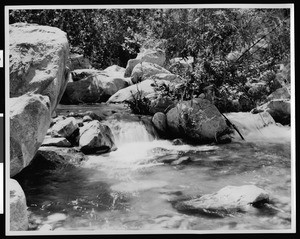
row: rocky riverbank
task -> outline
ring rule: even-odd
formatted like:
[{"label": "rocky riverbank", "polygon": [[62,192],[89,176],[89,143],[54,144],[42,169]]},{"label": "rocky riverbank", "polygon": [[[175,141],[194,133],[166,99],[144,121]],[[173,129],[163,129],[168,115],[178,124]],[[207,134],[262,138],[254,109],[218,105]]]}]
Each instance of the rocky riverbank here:
[{"label": "rocky riverbank", "polygon": [[[227,120],[210,100],[210,95],[200,95],[190,100],[176,100],[162,93],[161,88],[177,89],[183,86],[186,81],[165,68],[167,66],[165,52],[159,48],[142,50],[135,59],[129,60],[125,68],[114,65],[103,70],[93,69],[86,60],[79,61],[77,56],[69,57],[69,46],[66,34],[57,28],[28,24],[17,23],[10,26],[10,164],[10,177],[22,180],[23,176],[34,172],[65,167],[79,167],[91,155],[101,155],[116,152],[118,146],[113,132],[120,121],[139,122],[153,138],[162,138],[173,142],[173,146],[188,143],[193,145],[227,143],[231,142],[234,131],[228,120],[243,131],[242,117],[240,113],[229,115]],[[258,204],[262,201],[267,202],[267,195],[261,188],[255,188],[249,197],[248,188],[229,202],[224,202],[224,198],[230,195],[236,195],[236,188],[226,188],[214,194],[210,194],[193,201],[186,201],[173,207],[181,211],[185,208],[199,211],[218,210],[226,204],[230,209],[240,210],[240,199],[247,197],[242,206]],[[262,128],[275,123],[290,124],[290,95],[284,90],[278,90],[268,98],[270,101],[254,109],[252,114],[258,123],[255,127]],[[15,230],[28,230],[28,217],[26,207],[26,196],[16,180],[11,179],[11,194],[10,229]],[[171,156],[167,153],[157,158],[159,163],[175,166],[187,164],[193,160],[189,156],[177,154]],[[148,115],[132,114],[132,108],[139,108]],[[206,206],[217,200],[218,207]],[[140,100],[147,102],[147,104],[139,105]]]}]

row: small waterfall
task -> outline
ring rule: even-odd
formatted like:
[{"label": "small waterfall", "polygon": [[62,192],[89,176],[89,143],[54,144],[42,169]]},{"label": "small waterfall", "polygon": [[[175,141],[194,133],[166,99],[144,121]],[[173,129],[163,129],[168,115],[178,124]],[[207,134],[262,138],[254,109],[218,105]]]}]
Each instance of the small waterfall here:
[{"label": "small waterfall", "polygon": [[111,120],[113,121],[108,121],[104,124],[107,124],[111,129],[115,139],[115,142],[118,147],[124,144],[139,142],[149,142],[154,140],[154,136],[148,132],[146,126],[141,122],[135,122],[137,121],[131,122],[115,120]]}]

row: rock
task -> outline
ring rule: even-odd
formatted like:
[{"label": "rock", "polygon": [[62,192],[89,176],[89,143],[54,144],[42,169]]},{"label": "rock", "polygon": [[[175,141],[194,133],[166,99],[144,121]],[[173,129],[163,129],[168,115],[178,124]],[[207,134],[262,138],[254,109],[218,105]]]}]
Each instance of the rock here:
[{"label": "rock", "polygon": [[269,125],[275,124],[275,122],[271,115],[267,112],[265,112],[254,114],[247,112],[235,112],[233,113],[226,113],[225,115],[230,121],[232,123],[237,127],[241,134],[245,136],[246,135],[251,132],[255,132],[257,129],[261,129]]},{"label": "rock", "polygon": [[92,68],[92,67],[88,59],[83,56],[84,55],[78,54],[71,54],[70,56],[71,64],[71,68],[72,70],[81,69],[88,69]]},{"label": "rock", "polygon": [[275,121],[284,125],[290,124],[290,100],[279,99],[277,100],[272,100],[252,110],[251,113],[254,113],[267,112],[272,116]]},{"label": "rock", "polygon": [[128,61],[124,75],[126,77],[130,77],[132,73],[133,68],[138,64],[142,62],[147,62],[154,63],[160,66],[163,66],[165,62],[166,58],[165,52],[163,50],[159,49],[142,49],[142,51],[137,55],[136,59],[132,59]]},{"label": "rock", "polygon": [[288,89],[286,88],[288,87],[284,87],[277,89],[277,90],[270,94],[267,98],[268,101],[276,99],[288,99],[286,100],[290,99],[290,93]]},{"label": "rock", "polygon": [[59,172],[67,167],[71,167],[72,168],[80,166],[82,162],[86,160],[86,156],[81,152],[73,148],[46,146],[45,146],[40,147],[35,156],[28,166],[14,177],[21,182],[24,182],[29,179],[32,180],[41,180],[42,177],[48,177],[49,173],[53,174],[53,171],[56,170]]},{"label": "rock", "polygon": [[150,112],[154,114],[158,112],[162,112],[165,113],[172,108],[175,107],[175,106],[177,102],[172,99],[172,98],[168,96],[164,96],[158,95],[159,96],[151,100],[150,105]]},{"label": "rock", "polygon": [[174,139],[172,142],[172,145],[183,145],[184,144],[182,140],[183,139],[176,138],[178,139]]},{"label": "rock", "polygon": [[133,100],[133,95],[136,96],[140,93],[144,97],[150,98],[154,98],[157,94],[155,90],[155,86],[157,85],[164,84],[168,85],[171,83],[167,81],[162,81],[156,82],[152,80],[146,80],[139,83],[120,90],[109,98],[107,102],[108,103],[119,103]]},{"label": "rock", "polygon": [[102,71],[94,69],[76,69],[78,70],[73,70],[71,73],[72,77],[72,81],[68,81],[71,82],[73,82],[81,80],[87,78],[87,77],[97,75],[102,73]]},{"label": "rock", "polygon": [[44,221],[48,224],[52,224],[57,222],[66,220],[67,218],[67,216],[65,214],[61,213],[56,213],[52,214],[48,216],[47,217],[46,221]]},{"label": "rock", "polygon": [[66,68],[68,63],[69,47],[66,33],[57,28],[46,26],[40,26],[36,24],[18,23],[10,25],[9,30],[10,74],[10,98],[18,97],[30,92],[34,92],[34,94],[39,94],[49,97],[50,103],[49,107],[52,114],[60,100],[65,89],[69,74]]},{"label": "rock", "polygon": [[93,120],[91,116],[87,115],[86,114],[83,118],[83,122],[88,122]]},{"label": "rock", "polygon": [[174,152],[172,153],[158,157],[157,156],[157,160],[156,158],[157,162],[166,163],[164,164],[169,164],[178,159],[178,155],[180,155],[176,152]]},{"label": "rock", "polygon": [[167,121],[166,116],[165,114],[161,112],[157,112],[157,114],[156,112],[152,118],[152,122],[157,129],[162,133],[165,133],[167,128]]},{"label": "rock", "polygon": [[228,129],[228,127],[223,117],[220,113],[216,107],[207,100],[198,98],[189,101],[185,101],[178,103],[175,107],[168,111],[167,116],[167,123],[168,127],[173,135],[187,138],[195,140],[199,142],[209,141],[211,142],[216,140],[216,138]]},{"label": "rock", "polygon": [[17,181],[13,179],[9,179],[10,199],[10,230],[13,231],[25,231],[27,230],[29,225],[27,208],[25,195],[21,187]]},{"label": "rock", "polygon": [[181,157],[178,159],[172,162],[171,165],[176,165],[185,164],[191,161],[191,158],[188,156],[185,156]]},{"label": "rock", "polygon": [[106,125],[102,124],[99,121],[96,120],[89,122],[81,128],[80,129],[80,136],[79,145],[83,153],[88,154],[101,153],[116,149],[114,141],[114,137],[110,128]]},{"label": "rock", "polygon": [[60,100],[64,91],[70,75],[67,69],[69,51],[69,47],[66,33],[57,28],[46,26],[41,26],[34,24],[20,23],[16,23],[9,26],[10,77],[10,137],[11,176],[13,176],[28,164],[31,160],[44,139],[50,124],[51,116]]},{"label": "rock", "polygon": [[51,127],[58,122],[63,120],[66,119],[66,116],[58,116],[56,117],[51,119],[50,127]]},{"label": "rock", "polygon": [[46,224],[42,225],[39,229],[38,227],[38,231],[52,231],[53,229],[53,227],[49,224]]},{"label": "rock", "polygon": [[188,212],[191,211],[201,213],[214,215],[219,216],[226,216],[230,214],[242,211],[248,211],[251,206],[259,207],[263,204],[269,202],[269,196],[267,192],[260,188],[254,185],[244,185],[242,186],[227,186],[223,188],[217,192],[212,194],[207,194],[195,199],[185,201],[175,204],[175,208],[180,211],[184,211]]},{"label": "rock", "polygon": [[10,99],[10,172],[11,176],[14,176],[30,163],[36,152],[42,143],[50,125],[49,98],[45,96],[35,94],[33,95],[26,94],[17,98]]},{"label": "rock", "polygon": [[48,146],[65,147],[71,147],[71,143],[65,138],[64,137],[54,138],[48,136],[48,137],[46,136],[41,146]]},{"label": "rock", "polygon": [[113,65],[108,67],[103,71],[106,73],[110,75],[120,74],[124,75],[126,69],[117,65]]},{"label": "rock", "polygon": [[111,77],[103,73],[101,73],[96,75],[92,75],[86,78],[79,81],[73,82],[68,83],[61,102],[63,104],[69,104],[90,103],[105,102],[108,98],[120,90],[128,86],[128,82],[124,78],[118,77]]},{"label": "rock", "polygon": [[147,62],[143,62],[138,64],[133,68],[131,76],[131,80],[134,84],[140,82],[149,78],[157,74],[167,74],[171,75],[171,73],[167,70],[160,66],[156,64]]},{"label": "rock", "polygon": [[56,123],[52,128],[51,135],[53,137],[63,137],[67,138],[71,136],[78,128],[78,126],[75,118],[73,117],[69,117],[65,119]]},{"label": "rock", "polygon": [[231,135],[226,135],[228,134],[224,135],[223,134],[220,138],[219,136],[217,143],[222,144],[226,144],[231,142],[232,140],[230,136]]},{"label": "rock", "polygon": [[[73,148],[60,147],[60,148],[48,146],[42,146],[44,147],[40,147],[34,159],[31,164],[31,166],[35,167],[35,171],[38,171],[42,170],[55,169],[59,167],[64,167],[64,165],[72,165],[77,166],[81,164],[82,162],[86,160],[86,159],[85,155],[81,152]],[[40,168],[37,170],[37,166],[38,167]]]}]

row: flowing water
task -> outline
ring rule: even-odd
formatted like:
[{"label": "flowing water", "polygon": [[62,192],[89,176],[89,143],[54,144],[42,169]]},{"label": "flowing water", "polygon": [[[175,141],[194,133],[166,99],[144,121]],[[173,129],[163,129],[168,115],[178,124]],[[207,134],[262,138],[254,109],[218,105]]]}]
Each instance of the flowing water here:
[{"label": "flowing water", "polygon": [[[83,231],[98,230],[105,231],[110,230],[205,230],[259,230],[266,230],[291,229],[291,151],[290,128],[274,125],[270,125],[259,130],[246,132],[245,136],[246,140],[242,141],[236,136],[231,144],[219,145],[172,145],[171,141],[158,139],[149,133],[141,122],[125,122],[121,121],[106,121],[112,129],[118,149],[113,152],[102,155],[90,155],[87,160],[79,167],[70,167],[60,168],[36,180],[32,178],[21,182],[27,198],[33,230],[79,230]],[[221,217],[216,217],[180,212],[173,207],[174,203],[181,200],[215,192],[228,185],[236,186],[254,184],[269,193],[273,210],[253,209],[247,212]],[[159,159],[166,156],[170,157],[189,156],[192,161],[185,165],[174,165],[162,163]],[[246,127],[250,122],[243,122]]]}]

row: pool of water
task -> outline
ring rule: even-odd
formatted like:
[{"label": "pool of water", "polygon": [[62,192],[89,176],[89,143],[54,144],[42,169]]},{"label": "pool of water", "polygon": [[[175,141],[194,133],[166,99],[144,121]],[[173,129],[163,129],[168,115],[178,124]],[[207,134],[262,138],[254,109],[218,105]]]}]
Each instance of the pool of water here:
[{"label": "pool of water", "polygon": [[[102,231],[121,230],[265,230],[291,229],[291,152],[290,131],[289,127],[272,126],[253,134],[249,134],[245,142],[235,138],[231,144],[194,146],[188,145],[172,145],[171,141],[157,139],[147,135],[141,125],[134,126],[127,124],[128,131],[118,131],[117,141],[118,150],[102,155],[90,155],[87,160],[79,167],[62,167],[41,175],[33,175],[19,182],[25,192],[30,213],[31,230],[60,230],[64,231],[75,230],[85,231],[96,230]],[[269,193],[272,210],[268,210],[253,208],[249,211],[221,217],[214,217],[178,211],[173,205],[178,201],[216,192],[227,185],[237,186],[255,184]],[[158,159],[167,155],[190,156],[190,161],[183,165],[174,165],[163,163]],[[140,127],[140,132],[136,133],[137,137],[132,137],[133,132]]]}]

